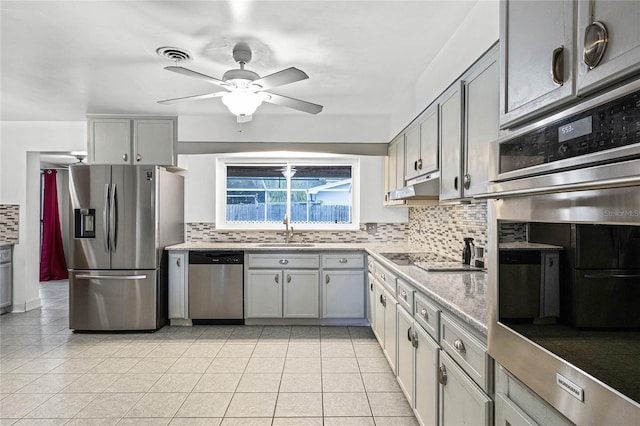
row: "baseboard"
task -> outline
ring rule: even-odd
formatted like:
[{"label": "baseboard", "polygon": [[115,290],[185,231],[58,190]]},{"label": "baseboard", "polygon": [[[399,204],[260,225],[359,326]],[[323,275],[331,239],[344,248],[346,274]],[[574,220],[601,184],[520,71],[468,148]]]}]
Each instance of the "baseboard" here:
[{"label": "baseboard", "polygon": [[245,321],[245,325],[298,325],[321,326],[368,326],[369,324],[367,320],[362,318],[350,319],[328,318],[280,318],[247,318]]},{"label": "baseboard", "polygon": [[42,303],[40,298],[38,297],[33,299],[32,299],[25,302],[25,311],[28,311],[36,309],[42,307]]},{"label": "baseboard", "polygon": [[190,319],[178,318],[172,318],[174,319],[170,319],[170,325],[173,326],[192,326],[192,322]]}]

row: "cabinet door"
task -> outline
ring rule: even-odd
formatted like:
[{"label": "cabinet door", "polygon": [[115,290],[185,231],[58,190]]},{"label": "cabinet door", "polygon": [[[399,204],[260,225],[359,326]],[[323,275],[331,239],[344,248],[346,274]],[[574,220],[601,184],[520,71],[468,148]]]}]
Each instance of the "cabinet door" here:
[{"label": "cabinet door", "polygon": [[440,163],[441,167],[440,190],[440,199],[445,200],[456,199],[462,197],[462,184],[460,175],[462,163],[462,100],[461,96],[462,88],[460,83],[456,83],[453,87],[443,94],[442,98],[439,104],[440,135],[441,147]]},{"label": "cabinet door", "polygon": [[246,305],[247,318],[282,318],[282,271],[278,270],[249,270],[247,274],[247,307]]},{"label": "cabinet door", "polygon": [[[503,128],[573,99],[575,91],[572,72],[575,54],[574,47],[573,1],[532,1],[508,0],[500,3],[501,9],[500,40],[501,44],[502,82],[500,102],[500,123]],[[555,83],[551,75],[552,64],[562,60],[564,66],[562,72],[558,72],[558,79],[564,81],[564,84]]]},{"label": "cabinet door", "polygon": [[284,298],[283,315],[286,318],[318,318],[319,314],[319,272],[316,270],[284,270],[283,275]]},{"label": "cabinet door", "polygon": [[466,78],[464,83],[465,109],[465,173],[463,177],[463,186],[464,198],[487,192],[488,184],[489,160],[490,143],[498,138],[499,102],[499,68],[497,58],[497,50],[478,65],[477,71]]},{"label": "cabinet door", "polygon": [[398,139],[390,143],[388,150],[388,174],[387,178],[388,182],[388,191],[392,191],[398,188],[397,183],[397,174],[398,166],[397,168],[398,146],[402,143]]},{"label": "cabinet door", "polygon": [[384,293],[386,300],[384,310],[384,352],[394,374],[396,373],[397,355],[397,314],[396,309],[397,301],[386,289]]},{"label": "cabinet door", "polygon": [[323,290],[323,317],[328,318],[363,318],[365,314],[364,305],[365,298],[364,287],[364,271],[324,271],[322,276]]},{"label": "cabinet door", "polygon": [[439,170],[438,129],[438,109],[436,105],[428,111],[425,119],[420,126],[420,155],[418,165],[419,175],[433,172]]},{"label": "cabinet door", "polygon": [[95,119],[89,119],[88,124],[89,142],[88,146],[89,154],[89,160],[91,164],[131,164],[131,121],[128,119]]},{"label": "cabinet door", "polygon": [[495,400],[495,426],[509,426],[513,425],[524,426],[537,426],[537,423],[532,419],[513,402],[509,398],[502,394],[498,393]]},{"label": "cabinet door", "polygon": [[134,138],[133,164],[150,165],[175,165],[175,150],[174,121],[171,119],[142,119],[140,120],[133,120]]},{"label": "cabinet door", "polygon": [[456,364],[445,352],[441,350],[440,357],[440,424],[444,426],[451,425],[492,425],[492,401]]},{"label": "cabinet door", "polygon": [[415,412],[420,423],[424,425],[437,425],[438,421],[438,380],[437,375],[438,365],[439,347],[435,340],[431,338],[425,330],[420,326],[414,323],[414,328],[416,340],[415,357],[415,383],[414,402]]},{"label": "cabinet door", "polygon": [[188,301],[187,299],[188,291],[187,287],[188,279],[187,275],[188,271],[187,252],[170,252],[168,260],[169,264],[168,279],[168,318],[188,318]]},{"label": "cabinet door", "polygon": [[410,405],[414,407],[414,353],[413,338],[414,334],[412,317],[399,305],[397,306],[398,351],[397,354],[397,371],[398,381]]},{"label": "cabinet door", "polygon": [[[608,41],[603,58],[599,64],[591,70],[584,62],[582,54],[577,58],[578,68],[577,87],[578,94],[582,95],[611,84],[640,70],[640,23],[640,8],[637,1],[610,1],[596,0],[593,18],[604,23],[608,32]],[[577,44],[581,52],[584,45],[584,37],[586,29],[591,22],[589,16],[589,1],[578,1],[578,15]]]},{"label": "cabinet door", "polygon": [[383,285],[376,280],[374,283],[374,291],[375,295],[374,302],[374,322],[373,331],[381,346],[384,350],[385,336],[385,308],[386,300],[385,291]]},{"label": "cabinet door", "polygon": [[367,275],[367,299],[366,301],[367,305],[366,309],[367,315],[367,319],[372,328],[374,327],[375,315],[375,295],[374,282],[374,278],[373,274],[369,273]]},{"label": "cabinet door", "polygon": [[420,173],[418,168],[420,156],[420,126],[417,125],[405,133],[405,160],[404,164],[405,174],[404,178],[407,180],[417,177]]}]

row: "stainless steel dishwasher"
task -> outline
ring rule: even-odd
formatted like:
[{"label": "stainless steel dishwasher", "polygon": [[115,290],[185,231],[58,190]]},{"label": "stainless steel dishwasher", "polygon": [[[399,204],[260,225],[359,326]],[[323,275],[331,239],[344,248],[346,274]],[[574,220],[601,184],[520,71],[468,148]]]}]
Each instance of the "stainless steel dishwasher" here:
[{"label": "stainless steel dishwasher", "polygon": [[194,324],[244,324],[243,305],[243,267],[244,253],[236,251],[189,251],[189,316]]}]

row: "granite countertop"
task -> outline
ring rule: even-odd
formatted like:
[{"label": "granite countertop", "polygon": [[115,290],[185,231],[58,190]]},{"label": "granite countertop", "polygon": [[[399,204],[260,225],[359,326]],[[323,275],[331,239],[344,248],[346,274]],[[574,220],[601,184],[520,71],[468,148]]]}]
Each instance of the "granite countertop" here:
[{"label": "granite countertop", "polygon": [[384,257],[379,253],[409,253],[417,251],[410,250],[407,244],[397,243],[312,243],[308,246],[287,245],[284,243],[274,246],[270,243],[207,242],[197,242],[193,241],[166,247],[167,250],[178,251],[221,250],[268,251],[366,251],[385,267],[393,271],[401,278],[413,285],[418,291],[434,301],[483,336],[487,336],[487,315],[488,311],[487,298],[487,275],[485,271],[467,272],[429,272],[412,265],[398,265]]},{"label": "granite countertop", "polygon": [[564,250],[563,246],[552,245],[539,243],[529,242],[508,242],[504,243],[499,243],[499,250]]}]

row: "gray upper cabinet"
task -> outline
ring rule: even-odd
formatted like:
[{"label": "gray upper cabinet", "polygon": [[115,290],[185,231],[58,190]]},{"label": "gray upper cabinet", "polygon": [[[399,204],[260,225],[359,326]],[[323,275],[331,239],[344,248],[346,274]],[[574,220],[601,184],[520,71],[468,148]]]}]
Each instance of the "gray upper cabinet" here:
[{"label": "gray upper cabinet", "polygon": [[391,200],[388,193],[404,186],[404,164],[405,152],[404,135],[402,134],[397,137],[389,144],[385,167],[385,185],[384,204],[388,206],[399,205],[403,205],[407,203],[403,200]]},{"label": "gray upper cabinet", "polygon": [[[507,0],[500,3],[500,16],[501,66],[500,127],[507,127],[520,123],[533,116],[542,113],[571,100],[575,97],[575,87],[572,72],[575,55],[574,48],[574,2],[569,0],[557,1],[535,1]],[[637,34],[634,40],[638,40]]]},{"label": "gray upper cabinet", "polygon": [[440,99],[439,106],[441,154],[440,162],[441,166],[440,191],[440,200],[448,200],[457,199],[462,197],[462,188],[460,176],[462,161],[461,143],[462,139],[462,86],[461,82],[456,82],[451,88],[444,93]]},{"label": "gray upper cabinet", "polygon": [[404,167],[406,180],[410,180],[423,175],[431,173],[438,170],[439,161],[438,156],[438,109],[436,104],[418,118],[419,125],[417,124],[405,133],[405,160]]},{"label": "gray upper cabinet", "polygon": [[93,116],[88,118],[88,161],[92,164],[128,164],[173,166],[177,164],[176,146],[177,140],[177,119],[172,117],[143,118],[137,117],[107,117]]},{"label": "gray upper cabinet", "polygon": [[586,31],[592,21],[590,17],[590,1],[582,0],[578,2],[578,18],[577,41],[580,51],[577,70],[577,87],[578,95],[583,95],[616,82],[640,70],[640,11],[640,6],[637,1],[621,1],[599,0],[593,2],[593,19],[604,24],[608,33],[608,42],[605,48],[604,55],[598,65],[592,69],[585,63],[583,52]]},{"label": "gray upper cabinet", "polygon": [[485,60],[477,64],[469,75],[464,78],[465,120],[464,135],[464,164],[462,181],[463,197],[469,197],[486,192],[488,187],[489,155],[489,144],[498,138],[499,104],[499,65],[496,53],[487,56]]}]

